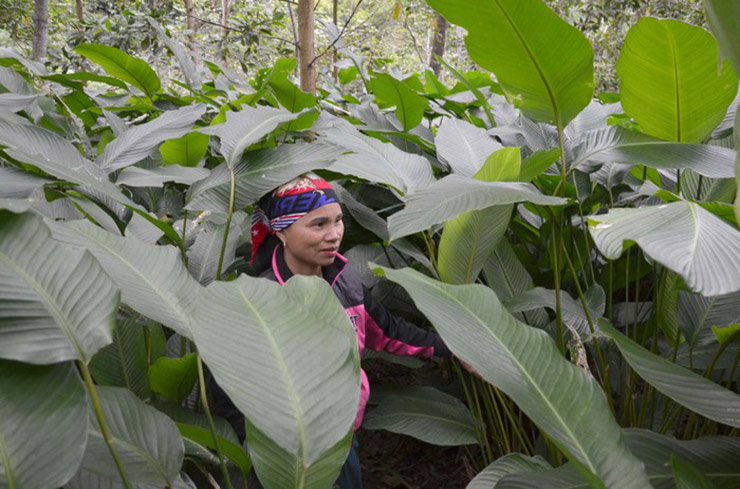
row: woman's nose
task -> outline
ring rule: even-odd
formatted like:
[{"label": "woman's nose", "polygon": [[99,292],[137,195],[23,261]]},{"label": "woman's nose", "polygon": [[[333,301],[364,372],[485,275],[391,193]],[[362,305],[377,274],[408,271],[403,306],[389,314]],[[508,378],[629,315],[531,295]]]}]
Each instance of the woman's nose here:
[{"label": "woman's nose", "polygon": [[330,227],[326,236],[327,241],[335,241],[341,239],[342,235],[342,227],[338,225],[335,225]]}]

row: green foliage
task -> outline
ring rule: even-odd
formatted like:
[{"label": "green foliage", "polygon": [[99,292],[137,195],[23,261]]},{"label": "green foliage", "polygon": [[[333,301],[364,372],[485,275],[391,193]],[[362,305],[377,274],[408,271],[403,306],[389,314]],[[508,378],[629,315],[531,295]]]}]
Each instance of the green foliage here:
[{"label": "green foliage", "polygon": [[[643,19],[631,30],[621,61],[622,92],[593,100],[592,43],[596,45],[596,69],[603,74],[605,52],[616,60],[619,40],[599,38],[602,26],[624,30],[635,21],[632,2],[548,2],[565,22],[540,2],[431,3],[462,28],[451,27],[444,74],[398,72],[413,66],[391,45],[422,54],[418,42],[394,43],[392,39],[410,39],[434,12],[408,0],[382,38],[371,40],[396,4],[361,5],[345,37],[337,39],[339,82],[330,82],[330,51],[315,61],[326,82],[314,96],[293,84],[292,44],[275,50],[273,36],[292,36],[284,2],[234,5],[228,33],[202,23],[190,30],[169,3],[152,8],[145,2],[114,9],[106,2],[85,5],[85,18],[65,52],[56,36],[45,64],[0,48],[0,412],[0,485],[39,487],[193,487],[187,474],[235,486],[228,473],[255,471],[266,488],[331,487],[349,449],[359,396],[358,350],[346,316],[328,287],[315,278],[295,277],[285,287],[248,276],[251,205],[271,189],[310,170],[333,181],[347,212],[343,251],[374,295],[411,318],[427,317],[453,351],[487,379],[431,380],[450,396],[423,386],[373,396],[380,405],[366,415],[366,428],[394,430],[437,444],[467,444],[466,465],[482,471],[469,487],[673,487],[685,484],[733,487],[738,483],[737,411],[740,233],[732,213],[737,155],[736,83],[709,33],[677,21]],[[210,415],[202,362],[246,417],[247,452],[227,422]],[[709,20],[730,60],[734,43],[724,2],[708,2]],[[464,28],[472,58],[493,72],[472,71],[459,42]],[[196,16],[218,23],[205,4],[195,2]],[[380,263],[390,281],[370,274],[366,262]],[[674,15],[701,16],[684,4]],[[650,4],[644,14],[671,13]],[[326,43],[340,31],[328,25]],[[0,14],[22,4],[13,0]]]}]

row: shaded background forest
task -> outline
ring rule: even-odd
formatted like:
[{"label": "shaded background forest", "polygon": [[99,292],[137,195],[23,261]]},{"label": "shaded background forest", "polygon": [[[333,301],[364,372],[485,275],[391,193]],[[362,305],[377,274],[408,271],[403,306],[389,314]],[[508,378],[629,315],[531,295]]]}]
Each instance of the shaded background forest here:
[{"label": "shaded background forest", "polygon": [[[73,47],[86,41],[115,46],[135,56],[147,59],[163,78],[176,78],[182,76],[170,70],[168,57],[162,55],[166,48],[145,17],[151,15],[167,28],[174,37],[186,43],[197,56],[222,63],[249,76],[259,69],[271,66],[281,57],[295,57],[297,34],[297,3],[289,0],[191,0],[173,1],[151,0],[4,0],[0,6],[0,46],[15,48],[22,55],[47,58],[53,69],[64,72],[82,69],[83,58],[71,51]],[[318,86],[339,73],[333,73],[332,66],[336,59],[339,69],[351,66],[349,55],[362,56],[375,66],[396,70],[401,73],[421,72],[430,64],[435,71],[433,52],[443,52],[445,60],[458,70],[467,71],[475,68],[464,47],[462,28],[450,26],[422,0],[320,0],[315,3],[316,52],[323,55],[317,60]],[[701,0],[545,0],[559,15],[586,34],[595,49],[594,65],[598,92],[616,90],[617,83],[614,66],[628,28],[643,16],[673,18],[706,27]],[[48,30],[45,47],[41,41],[45,11]],[[442,69],[442,81],[450,82],[453,78]],[[341,33],[340,39],[332,44],[337,32]],[[445,43],[435,46],[435,38]],[[34,31],[37,48],[34,53]]]}]

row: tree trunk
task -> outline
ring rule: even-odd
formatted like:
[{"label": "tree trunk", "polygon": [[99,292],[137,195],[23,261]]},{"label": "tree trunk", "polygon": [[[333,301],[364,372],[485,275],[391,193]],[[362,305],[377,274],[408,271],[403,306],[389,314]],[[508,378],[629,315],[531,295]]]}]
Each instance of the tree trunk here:
[{"label": "tree trunk", "polygon": [[32,17],[34,29],[32,51],[32,59],[37,60],[46,56],[48,35],[48,0],[34,0],[34,12]]},{"label": "tree trunk", "polygon": [[83,0],[75,0],[75,7],[77,20],[81,23],[82,23],[84,19],[83,14]]},{"label": "tree trunk", "polygon": [[435,56],[443,57],[445,48],[446,31],[448,26],[446,19],[442,15],[438,14],[436,16],[436,26],[429,63],[432,70],[438,78],[441,70],[441,65]]},{"label": "tree trunk", "polygon": [[195,31],[195,20],[193,16],[194,12],[193,0],[184,0],[185,11],[186,15],[186,23],[187,29],[191,32],[190,36],[192,41],[192,37]]},{"label": "tree trunk", "polygon": [[298,0],[298,31],[300,86],[302,90],[314,94],[316,93],[316,72],[315,67],[312,63],[315,56],[314,35],[314,4],[313,0]]},{"label": "tree trunk", "polygon": [[[332,50],[332,75],[335,82],[339,81],[338,80],[338,69],[336,65],[338,60],[337,53],[336,45]],[[338,27],[338,0],[333,0],[332,18],[334,25]]]},{"label": "tree trunk", "polygon": [[226,37],[228,33],[228,28],[230,5],[231,4],[230,0],[221,0],[222,8],[221,22],[222,28],[222,38]]}]

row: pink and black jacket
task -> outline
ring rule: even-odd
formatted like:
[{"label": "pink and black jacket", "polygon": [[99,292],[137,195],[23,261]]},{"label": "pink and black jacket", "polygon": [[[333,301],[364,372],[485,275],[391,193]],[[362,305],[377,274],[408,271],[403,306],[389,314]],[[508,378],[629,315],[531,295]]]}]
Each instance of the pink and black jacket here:
[{"label": "pink and black jacket", "polygon": [[[434,356],[447,357],[452,354],[438,335],[432,331],[418,327],[389,313],[384,307],[373,298],[370,292],[362,283],[359,276],[347,265],[347,259],[339,254],[333,264],[322,269],[324,279],[329,283],[346,312],[356,333],[360,356],[366,347],[375,350],[384,350],[395,355],[406,355],[428,358]],[[220,389],[213,389],[215,405],[214,409],[215,413],[227,419],[234,427],[241,439],[244,439],[244,422],[241,414]],[[282,246],[276,246],[272,255],[271,266],[263,272],[260,276],[279,282],[282,286],[293,274],[289,269],[283,257]],[[360,400],[354,428],[359,430],[370,392],[369,383],[365,372],[361,371],[361,387]]]}]

